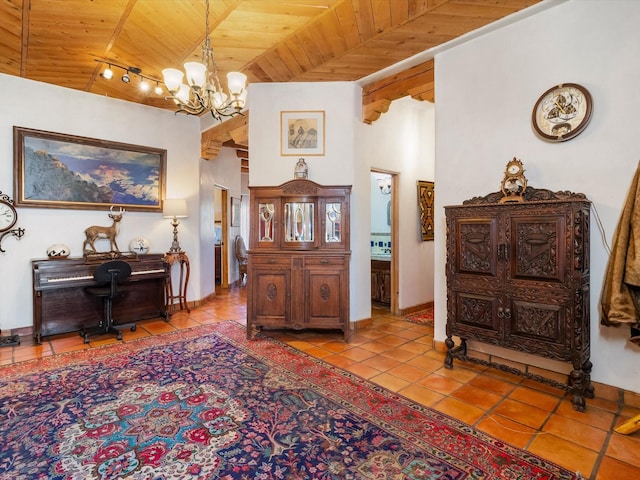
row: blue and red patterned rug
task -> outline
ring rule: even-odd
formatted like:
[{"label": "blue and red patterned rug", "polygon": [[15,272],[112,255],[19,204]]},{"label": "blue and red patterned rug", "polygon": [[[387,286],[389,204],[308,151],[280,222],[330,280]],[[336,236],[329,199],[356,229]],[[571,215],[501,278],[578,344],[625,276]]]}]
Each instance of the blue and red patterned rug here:
[{"label": "blue and red patterned rug", "polygon": [[486,435],[461,422],[420,405],[351,374],[270,339],[246,340],[245,329],[233,321],[5,367],[0,372],[0,479],[132,479],[203,479],[448,479],[574,479],[578,477],[556,465]]}]

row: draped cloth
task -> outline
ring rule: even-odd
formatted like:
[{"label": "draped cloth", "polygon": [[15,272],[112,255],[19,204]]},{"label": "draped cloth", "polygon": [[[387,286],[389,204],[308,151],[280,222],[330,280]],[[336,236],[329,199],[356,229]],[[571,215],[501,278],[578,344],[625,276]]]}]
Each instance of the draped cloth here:
[{"label": "draped cloth", "polygon": [[600,311],[601,325],[612,326],[629,325],[631,329],[631,340],[640,343],[640,282],[640,163],[632,181],[618,225],[614,234],[612,248],[605,274],[600,301]]}]

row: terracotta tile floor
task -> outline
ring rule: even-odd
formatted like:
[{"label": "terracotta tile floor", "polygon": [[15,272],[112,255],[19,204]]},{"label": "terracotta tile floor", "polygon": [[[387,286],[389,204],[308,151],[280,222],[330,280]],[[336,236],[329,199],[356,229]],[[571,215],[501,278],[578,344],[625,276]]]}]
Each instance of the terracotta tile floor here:
[{"label": "terracotta tile floor", "polygon": [[[482,431],[555,462],[592,480],[640,479],[640,432],[630,435],[621,435],[614,432],[612,427],[640,413],[640,409],[621,405],[611,398],[617,398],[615,389],[608,387],[601,388],[603,396],[587,400],[587,413],[573,411],[570,395],[561,390],[499,371],[457,361],[452,371],[443,368],[443,352],[433,349],[433,328],[408,322],[383,310],[374,309],[371,328],[356,331],[349,344],[343,344],[341,332],[321,332],[267,331],[263,332],[298,349],[472,425]],[[231,319],[246,325],[246,289],[231,289],[221,293],[211,301],[189,312],[175,311],[169,323],[157,319],[139,322],[136,332],[123,331],[124,341]],[[108,336],[96,337],[87,346],[76,333],[44,338],[43,345],[35,346],[30,337],[23,337],[21,346],[0,348],[0,366],[70,351],[85,349],[116,342],[114,338]]]}]

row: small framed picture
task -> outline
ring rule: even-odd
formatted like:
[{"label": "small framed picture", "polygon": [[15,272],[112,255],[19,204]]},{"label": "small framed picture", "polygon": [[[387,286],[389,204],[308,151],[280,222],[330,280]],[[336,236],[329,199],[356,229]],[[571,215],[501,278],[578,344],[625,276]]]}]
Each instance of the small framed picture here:
[{"label": "small framed picture", "polygon": [[281,155],[286,156],[311,156],[315,155],[320,156],[325,154],[325,111],[281,111]]},{"label": "small framed picture", "polygon": [[418,199],[420,229],[420,233],[422,241],[430,241],[434,240],[434,220],[433,216],[434,208],[434,182],[428,181],[421,181],[417,181]]}]

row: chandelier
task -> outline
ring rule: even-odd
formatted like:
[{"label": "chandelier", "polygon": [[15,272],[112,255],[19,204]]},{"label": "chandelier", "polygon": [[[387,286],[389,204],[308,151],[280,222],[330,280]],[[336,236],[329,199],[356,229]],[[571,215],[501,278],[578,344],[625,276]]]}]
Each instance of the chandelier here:
[{"label": "chandelier", "polygon": [[187,84],[183,83],[184,73],[177,69],[171,68],[163,69],[164,84],[171,94],[170,98],[179,106],[177,111],[191,115],[198,115],[208,111],[215,119],[220,120],[224,117],[238,115],[245,104],[247,92],[246,87],[246,75],[239,72],[229,72],[227,76],[229,96],[222,89],[219,78],[209,35],[209,0],[206,0],[205,31],[205,41],[202,47],[201,62],[188,62],[184,64]]}]

